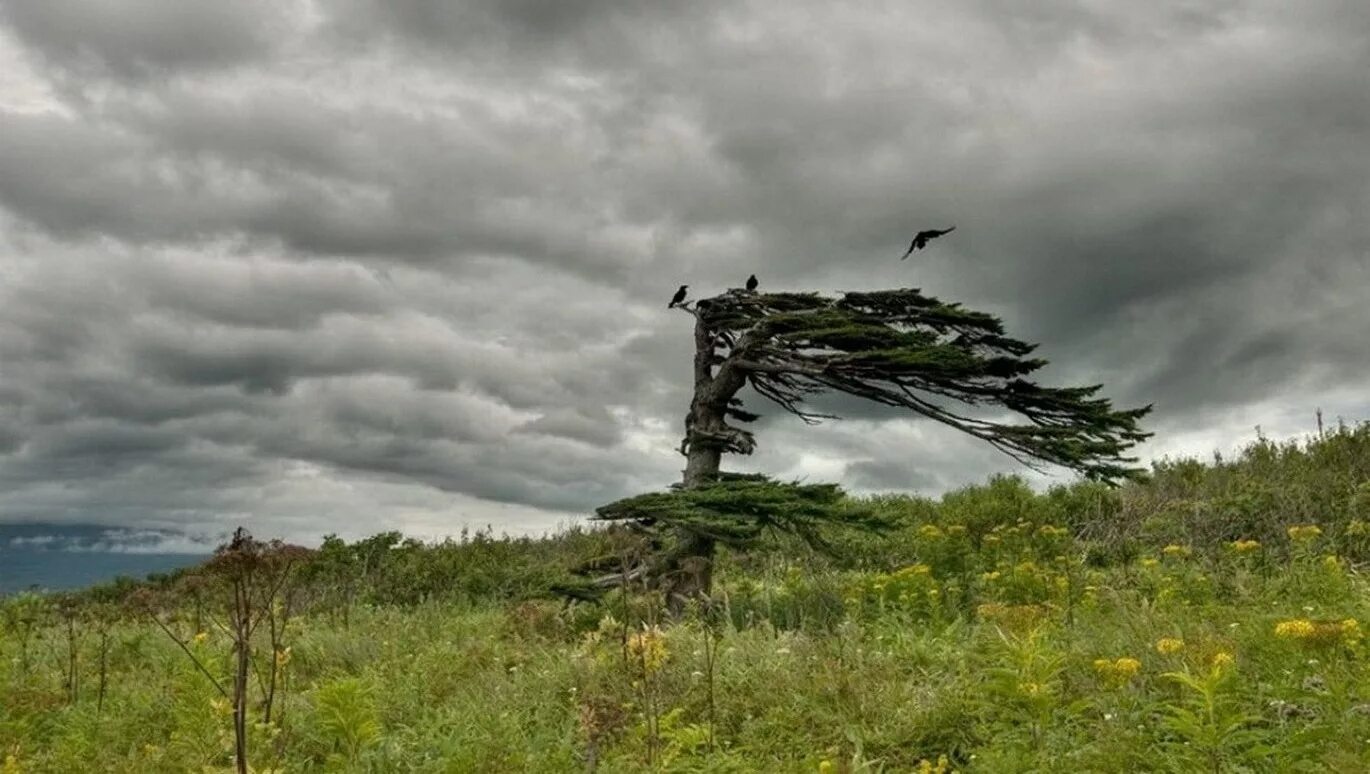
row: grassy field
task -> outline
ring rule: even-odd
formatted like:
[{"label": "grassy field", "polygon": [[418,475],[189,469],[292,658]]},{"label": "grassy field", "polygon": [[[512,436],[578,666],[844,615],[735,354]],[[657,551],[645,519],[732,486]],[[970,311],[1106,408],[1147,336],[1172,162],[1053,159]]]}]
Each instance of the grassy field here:
[{"label": "grassy field", "polygon": [[[1038,494],[1009,477],[932,500],[888,496],[874,503],[900,526],[888,535],[838,535],[836,558],[780,542],[752,555],[722,557],[712,606],[670,623],[650,593],[612,593],[599,604],[561,602],[545,593],[572,566],[617,547],[615,533],[576,530],[548,540],[502,540],[483,535],[427,546],[386,534],[349,546],[333,540],[294,574],[287,600],[253,638],[248,737],[252,771],[484,772],[543,771],[815,772],[1370,771],[1370,680],[1364,631],[1370,628],[1370,601],[1360,569],[1370,558],[1370,428],[1361,425],[1301,444],[1255,443],[1236,459],[1161,463],[1147,482],[1112,490],[1083,483]],[[11,597],[0,605],[0,770],[4,772],[192,772],[233,770],[232,703],[214,686],[229,684],[235,658],[219,589],[184,576],[159,579],[142,592],[127,583],[69,598]],[[263,699],[275,685],[269,720]]]}]

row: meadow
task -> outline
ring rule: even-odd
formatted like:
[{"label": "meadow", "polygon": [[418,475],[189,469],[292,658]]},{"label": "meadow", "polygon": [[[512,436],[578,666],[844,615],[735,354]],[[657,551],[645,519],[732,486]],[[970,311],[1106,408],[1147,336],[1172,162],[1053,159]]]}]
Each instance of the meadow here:
[{"label": "meadow", "polygon": [[234,771],[234,673],[246,664],[245,743],[253,772],[1117,772],[1370,771],[1370,602],[1362,569],[1370,559],[1370,426],[1361,424],[1292,444],[1258,440],[1234,458],[1159,462],[1146,480],[1114,489],[1083,482],[1036,493],[1018,478],[1000,477],[935,500],[891,495],[867,501],[896,526],[884,534],[835,533],[831,555],[779,537],[755,552],[722,556],[711,601],[669,621],[659,597],[627,582],[596,603],[561,598],[550,592],[574,567],[622,549],[632,538],[621,530],[573,529],[546,539],[504,539],[481,533],[425,545],[390,532],[351,545],[335,539],[292,560],[288,574],[262,573],[254,582],[277,583],[244,663],[235,644],[234,599],[196,573],[180,573],[57,596],[13,595],[0,602],[0,773]]}]

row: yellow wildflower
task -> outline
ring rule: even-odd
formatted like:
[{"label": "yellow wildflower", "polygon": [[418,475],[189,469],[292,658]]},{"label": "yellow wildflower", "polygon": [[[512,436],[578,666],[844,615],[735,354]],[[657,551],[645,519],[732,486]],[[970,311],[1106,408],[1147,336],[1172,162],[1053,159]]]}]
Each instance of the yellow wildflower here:
[{"label": "yellow wildflower", "polygon": [[837,771],[835,764],[830,760],[824,759],[819,763],[818,768],[819,774],[832,774]]},{"label": "yellow wildflower", "polygon": [[1354,519],[1348,523],[1344,533],[1349,536],[1363,536],[1370,533],[1370,527],[1367,527],[1366,523],[1358,519]]},{"label": "yellow wildflower", "polygon": [[1001,573],[998,570],[982,573],[981,579],[987,582],[991,582],[997,580],[1001,577]]},{"label": "yellow wildflower", "polygon": [[208,637],[208,633],[203,631],[194,634],[193,640],[195,644],[202,644],[207,641]]},{"label": "yellow wildflower", "polygon": [[1178,652],[1184,649],[1185,644],[1183,640],[1176,638],[1168,638],[1162,638],[1156,642],[1155,647],[1157,652],[1163,655],[1170,655]]},{"label": "yellow wildflower", "polygon": [[627,643],[629,653],[644,672],[649,675],[659,670],[666,660],[667,654],[665,638],[660,628],[655,626],[649,627],[644,626],[643,630],[630,636]]},{"label": "yellow wildflower", "polygon": [[947,526],[945,530],[948,535],[959,536],[965,534],[967,530],[965,526],[960,524],[953,524]]},{"label": "yellow wildflower", "polygon": [[916,770],[917,774],[947,774],[951,771],[950,767],[950,763],[946,755],[939,755],[935,763],[926,759],[921,759]]},{"label": "yellow wildflower", "polygon": [[1287,533],[1290,539],[1296,542],[1302,542],[1311,540],[1323,534],[1321,530],[1317,525],[1296,525],[1288,528]]},{"label": "yellow wildflower", "polygon": [[1339,621],[1314,621],[1306,619],[1295,619],[1278,623],[1275,628],[1275,634],[1280,637],[1295,640],[1307,646],[1330,646],[1338,644],[1355,645],[1359,643],[1363,635],[1358,622],[1354,619],[1349,618]]},{"label": "yellow wildflower", "polygon": [[1158,560],[1152,557],[1145,557],[1141,559],[1141,565],[1146,568],[1151,568],[1156,566],[1160,563]]},{"label": "yellow wildflower", "polygon": [[1261,547],[1259,541],[1253,540],[1239,540],[1231,543],[1231,547],[1238,553],[1249,553],[1257,550]]},{"label": "yellow wildflower", "polygon": [[1093,662],[1094,669],[1105,681],[1121,685],[1128,682],[1137,675],[1141,668],[1141,662],[1137,659],[1129,657],[1122,657],[1114,660],[1104,659],[1098,659]]},{"label": "yellow wildflower", "polygon": [[1169,544],[1162,549],[1162,553],[1167,556],[1182,557],[1190,555],[1191,551],[1188,547],[1176,544]]},{"label": "yellow wildflower", "polygon": [[920,527],[918,531],[921,536],[928,539],[937,539],[943,536],[942,530],[935,525],[931,524],[925,524]]},{"label": "yellow wildflower", "polygon": [[1360,642],[1363,637],[1363,633],[1356,619],[1352,618],[1348,618],[1340,622],[1340,633],[1344,641],[1349,645],[1354,645]]},{"label": "yellow wildflower", "polygon": [[1338,572],[1342,569],[1341,560],[1335,555],[1329,554],[1324,556],[1322,563],[1325,569],[1334,572]]},{"label": "yellow wildflower", "polygon": [[1028,696],[1033,697],[1041,695],[1045,689],[1041,684],[1034,682],[1024,682],[1018,684],[1018,689],[1024,694]]},{"label": "yellow wildflower", "polygon": [[1211,665],[1216,669],[1222,669],[1234,664],[1234,656],[1230,652],[1224,651],[1219,651],[1211,657]]},{"label": "yellow wildflower", "polygon": [[1306,639],[1314,634],[1316,628],[1312,622],[1306,619],[1294,619],[1277,623],[1274,630],[1275,636],[1292,639]]}]

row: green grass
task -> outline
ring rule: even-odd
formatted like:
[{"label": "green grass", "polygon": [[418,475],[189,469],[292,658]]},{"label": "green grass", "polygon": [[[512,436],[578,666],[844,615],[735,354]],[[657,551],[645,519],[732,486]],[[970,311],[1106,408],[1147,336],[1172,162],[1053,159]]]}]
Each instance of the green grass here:
[{"label": "green grass", "polygon": [[[278,669],[285,686],[272,722],[251,728],[252,770],[390,772],[895,771],[1346,771],[1370,771],[1370,670],[1360,628],[1370,628],[1370,600],[1359,565],[1370,557],[1370,430],[1359,426],[1301,446],[1258,442],[1235,460],[1159,464],[1150,481],[1113,491],[1082,483],[1037,495],[1016,479],[1003,478],[935,500],[881,497],[874,504],[901,524],[891,535],[841,535],[842,558],[830,560],[782,540],[762,552],[722,557],[712,612],[668,625],[650,595],[610,595],[602,605],[564,604],[541,595],[570,565],[612,551],[614,535],[578,530],[547,541],[476,539],[429,547],[381,535],[353,551],[338,544],[305,577]],[[191,772],[231,770],[232,733],[228,706],[177,645],[142,617],[110,608],[128,589],[94,591],[69,607],[70,629],[56,601],[22,595],[0,602],[0,772]],[[206,636],[196,642],[194,604],[182,589],[169,625],[221,681],[230,672],[229,638],[201,619]],[[107,694],[97,708],[101,626],[107,626]],[[77,687],[70,689],[70,631],[77,635]]]}]

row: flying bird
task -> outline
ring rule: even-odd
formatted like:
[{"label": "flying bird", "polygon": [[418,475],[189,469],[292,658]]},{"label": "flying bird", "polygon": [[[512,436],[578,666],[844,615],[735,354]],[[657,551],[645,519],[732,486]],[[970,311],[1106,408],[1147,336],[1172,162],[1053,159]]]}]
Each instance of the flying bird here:
[{"label": "flying bird", "polygon": [[683,302],[687,294],[688,285],[681,285],[674,295],[671,301],[668,305],[668,309],[676,306]]},{"label": "flying bird", "polygon": [[920,250],[925,248],[929,240],[945,235],[953,231],[957,227],[953,226],[943,230],[924,230],[917,233],[914,237],[906,253],[902,256],[900,260],[905,260],[915,249]]},{"label": "flying bird", "polygon": [[752,273],[747,280],[745,286],[746,290],[750,292],[754,292],[759,284],[756,276]]}]

